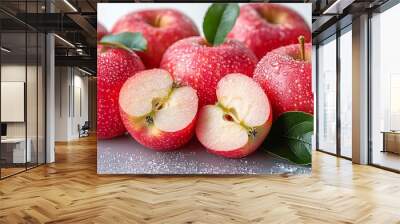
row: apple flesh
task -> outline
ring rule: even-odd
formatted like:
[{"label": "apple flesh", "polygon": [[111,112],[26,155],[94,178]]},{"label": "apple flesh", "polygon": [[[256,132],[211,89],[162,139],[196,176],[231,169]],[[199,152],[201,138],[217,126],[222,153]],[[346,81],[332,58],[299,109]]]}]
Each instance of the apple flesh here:
[{"label": "apple flesh", "polygon": [[255,151],[262,143],[268,134],[272,124],[272,114],[269,101],[267,96],[259,85],[248,76],[236,73],[227,75],[220,80],[217,87],[217,93],[218,103],[214,105],[206,105],[200,110],[198,123],[196,129],[196,136],[203,146],[207,148],[209,152],[229,158],[240,158],[248,155]]},{"label": "apple flesh", "polygon": [[313,108],[314,102],[312,88],[312,77],[311,54],[312,47],[311,44],[305,44],[304,47],[303,60],[302,56],[302,48],[298,43],[273,50],[264,57],[258,64],[254,73],[253,79],[260,84],[271,101],[271,103],[275,119],[281,114],[288,111],[302,111],[308,113],[313,114]]},{"label": "apple flesh", "polygon": [[242,42],[255,53],[258,58],[260,59],[268,52],[276,48],[287,45],[297,43],[298,36],[303,35],[308,43],[311,39],[311,35],[310,28],[301,16],[296,12],[284,6],[278,4],[264,3],[252,3],[241,6],[240,14],[232,30],[227,37],[236,39]]},{"label": "apple flesh", "polygon": [[256,56],[240,42],[233,40],[226,40],[223,44],[216,46],[211,46],[201,37],[191,37],[179,41],[172,45],[165,53],[160,66],[171,73],[177,83],[190,86],[197,90],[199,98],[199,103],[200,107],[207,104],[213,104],[217,101],[216,92],[216,87],[219,80],[226,75],[232,73],[241,73],[248,76],[252,76],[257,60]]},{"label": "apple flesh", "polygon": [[178,11],[170,9],[154,9],[152,10],[146,10],[134,12],[127,15],[118,20],[112,29],[112,33],[131,32],[141,32],[147,41],[147,51],[138,53],[147,68],[158,68],[163,54],[167,48],[175,42],[187,37],[200,35],[193,21],[189,17]]},{"label": "apple flesh", "polygon": [[136,73],[136,72],[144,70],[144,66],[139,57],[133,52],[129,52],[125,50],[117,48],[106,48],[103,46],[99,45],[97,49],[97,129],[97,138],[102,139],[108,139],[119,136],[125,133],[126,131],[121,119],[119,111],[118,99],[120,90],[125,81]]},{"label": "apple flesh", "polygon": [[179,87],[174,84],[172,76],[166,71],[161,69],[153,69],[140,72],[125,82],[120,92],[119,101],[121,116],[124,124],[131,136],[138,142],[144,146],[159,151],[164,151],[176,149],[187,143],[193,135],[197,116],[198,106],[198,98],[194,89],[190,87],[186,86]]}]

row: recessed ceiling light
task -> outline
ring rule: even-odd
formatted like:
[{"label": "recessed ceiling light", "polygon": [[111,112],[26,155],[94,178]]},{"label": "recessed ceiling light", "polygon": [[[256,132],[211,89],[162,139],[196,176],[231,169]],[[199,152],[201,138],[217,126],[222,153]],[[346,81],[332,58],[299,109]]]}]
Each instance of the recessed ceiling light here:
[{"label": "recessed ceiling light", "polygon": [[78,71],[79,70],[84,73],[90,76],[94,75],[93,74],[85,70],[78,67]]},{"label": "recessed ceiling light", "polygon": [[1,49],[0,47],[1,51],[3,51],[7,53],[10,53],[12,51],[4,47],[1,47]]},{"label": "recessed ceiling light", "polygon": [[356,0],[337,0],[327,8],[322,14],[342,14],[344,9],[346,8]]},{"label": "recessed ceiling light", "polygon": [[56,34],[53,35],[65,43],[73,48],[75,48],[75,45],[65,39],[60,36]]},{"label": "recessed ceiling light", "polygon": [[64,0],[64,3],[68,5],[73,11],[78,12],[78,11],[68,0]]}]

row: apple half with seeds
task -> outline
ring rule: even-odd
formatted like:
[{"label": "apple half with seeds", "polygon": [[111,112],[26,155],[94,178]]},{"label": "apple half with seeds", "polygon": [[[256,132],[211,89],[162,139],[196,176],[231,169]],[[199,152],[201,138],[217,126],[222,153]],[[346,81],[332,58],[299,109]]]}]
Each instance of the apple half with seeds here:
[{"label": "apple half with seeds", "polygon": [[261,87],[248,76],[239,73],[235,73],[224,76],[218,83],[216,93],[218,102],[214,105],[207,105],[200,109],[198,123],[196,129],[196,136],[203,146],[207,148],[209,152],[229,158],[240,158],[248,155],[255,151],[262,143],[268,134],[272,124],[272,110],[267,96]]},{"label": "apple half with seeds", "polygon": [[172,77],[167,71],[160,69],[152,69],[140,72],[125,82],[121,89],[119,97],[120,112],[124,125],[131,136],[138,142],[144,146],[159,151],[164,151],[176,149],[187,143],[193,135],[197,116],[198,106],[198,97],[195,90],[188,86],[184,86],[180,87],[175,85]]}]

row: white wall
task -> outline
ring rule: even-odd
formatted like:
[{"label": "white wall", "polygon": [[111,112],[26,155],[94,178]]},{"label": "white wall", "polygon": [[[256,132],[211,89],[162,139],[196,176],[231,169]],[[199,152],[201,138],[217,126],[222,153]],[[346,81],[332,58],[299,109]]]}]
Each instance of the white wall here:
[{"label": "white wall", "polygon": [[[1,81],[9,81],[26,82],[25,77],[26,79],[26,71],[28,72],[29,85],[36,85],[36,81],[32,81],[29,75],[34,74],[36,75],[36,67],[30,66],[25,67],[25,65],[11,64],[6,64],[1,66]],[[7,122],[7,133],[8,137],[25,137],[25,130],[26,122]],[[30,123],[34,120],[35,124],[34,128],[36,131],[36,118],[37,120],[36,113],[27,113],[29,125],[28,123],[28,137],[31,132],[30,129],[34,125]],[[27,101],[28,105],[36,99],[36,88],[34,89],[28,88],[27,97],[28,97]],[[36,100],[34,104],[29,106],[34,106],[36,109]],[[1,108],[1,110],[7,110],[7,108]],[[35,91],[31,93],[29,90]]]},{"label": "white wall", "polygon": [[68,102],[69,98],[68,94],[69,82],[70,84],[68,73],[69,75],[69,68],[65,67],[56,67],[55,70],[55,141],[68,141],[68,135],[69,129],[68,120],[69,114],[68,110],[69,106]]},{"label": "white wall", "polygon": [[[29,140],[30,147],[31,149],[32,161],[36,163],[36,157],[39,158],[39,163],[44,163],[44,151],[45,143],[44,136],[45,132],[44,128],[45,124],[44,115],[44,102],[45,98],[44,93],[44,75],[41,67],[22,64],[3,64],[1,67],[1,81],[24,82],[26,86],[26,108],[25,105],[20,108],[22,113],[26,113],[26,120],[22,122],[6,122],[7,126],[7,137],[12,138],[25,138],[26,135]],[[1,110],[12,110],[10,107],[2,107]],[[21,90],[23,95],[25,90]]]},{"label": "white wall", "polygon": [[[25,82],[26,69],[25,65],[11,64],[7,65],[2,65],[1,68],[1,80],[4,81],[16,81]],[[12,123],[7,123],[7,137],[25,137],[25,122],[10,122]],[[1,108],[1,110],[5,110],[8,108]]]},{"label": "white wall", "polygon": [[[55,98],[55,127],[56,131],[55,136],[55,141],[70,141],[79,138],[78,125],[83,125],[88,119],[88,78],[84,76],[79,70],[69,67],[56,67]],[[81,105],[81,113],[77,105]]]},{"label": "white wall", "polygon": [[77,70],[75,70],[74,81],[73,86],[74,84],[74,90],[73,94],[72,99],[74,99],[74,107],[72,112],[71,127],[71,135],[73,139],[79,138],[78,125],[82,126],[86,120],[87,122],[88,120],[88,78],[86,77],[81,76],[82,73],[75,74]]}]

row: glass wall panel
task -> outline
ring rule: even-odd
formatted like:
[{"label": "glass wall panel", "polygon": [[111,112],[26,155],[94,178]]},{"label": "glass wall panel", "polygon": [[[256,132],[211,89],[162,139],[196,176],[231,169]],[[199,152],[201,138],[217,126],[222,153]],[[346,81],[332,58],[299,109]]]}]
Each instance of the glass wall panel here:
[{"label": "glass wall panel", "polygon": [[[30,145],[31,155],[31,161],[27,164],[28,168],[32,167],[37,166],[38,160],[38,98],[38,35],[35,30],[27,29],[27,100],[27,109],[26,107],[27,115],[27,141]],[[38,1],[28,1],[25,12],[30,13],[38,13]],[[37,16],[31,18],[37,20]]]},{"label": "glass wall panel", "polygon": [[45,163],[45,158],[46,154],[45,147],[45,91],[46,87],[45,82],[46,81],[45,76],[45,63],[46,57],[45,46],[46,42],[44,33],[39,33],[38,36],[38,75],[37,79],[38,83],[38,106],[37,104],[38,110],[38,137],[37,135],[38,141],[38,164],[42,164]]},{"label": "glass wall panel", "polygon": [[38,155],[38,140],[37,136],[38,132],[38,87],[38,69],[37,65],[38,61],[38,51],[37,47],[38,43],[38,37],[36,32],[30,32],[30,30],[27,34],[27,83],[26,81],[27,90],[26,101],[27,105],[26,109],[27,115],[27,141],[28,145],[27,149],[30,150],[30,160],[27,164],[28,168],[32,167],[37,165]]},{"label": "glass wall panel", "polygon": [[319,46],[318,51],[318,149],[332,153],[336,153],[336,83],[336,37],[333,36]]},{"label": "glass wall panel", "polygon": [[[316,64],[317,56],[317,49],[316,45],[312,45],[312,79],[313,91],[314,99],[315,99],[317,95],[316,92],[317,81],[316,74],[317,76],[316,68],[317,62]],[[312,150],[315,150],[316,148],[316,136],[317,125],[315,121],[316,116],[314,116],[314,132],[312,140]],[[317,106],[314,106],[314,115],[315,115],[317,110]],[[314,102],[317,102],[317,100],[314,100]]]},{"label": "glass wall panel", "polygon": [[341,144],[340,149],[341,155],[350,158],[352,157],[352,34],[351,27],[349,27],[343,31],[340,37],[340,102],[340,141]]},{"label": "glass wall panel", "polygon": [[24,30],[23,32],[3,32],[1,35],[1,46],[3,50],[1,50],[1,121],[3,130],[1,144],[2,177],[8,176],[22,171],[26,169],[26,162],[30,162],[31,156],[29,148],[30,141],[27,145],[26,136],[26,116],[25,112],[26,86],[26,77],[27,73],[26,60],[26,34]]},{"label": "glass wall panel", "polygon": [[400,21],[400,5],[397,5],[392,8],[379,14],[374,15],[371,20],[372,37],[371,38],[372,42],[371,55],[372,64],[371,83],[371,109],[370,113],[371,119],[371,133],[372,149],[371,156],[373,164],[397,170],[400,170],[400,102],[399,98],[400,94],[400,65],[398,55],[400,51],[400,45],[397,43],[400,38],[400,33],[393,27],[398,27],[398,21]]},{"label": "glass wall panel", "polygon": [[6,15],[0,11],[0,48],[1,46],[0,69],[1,92],[0,105],[1,137],[0,152],[0,179],[36,166],[45,162],[45,86],[45,60],[46,58],[45,47],[46,42],[44,34],[32,27],[9,15],[16,14],[22,17],[26,13],[43,13],[45,9],[44,6],[45,1],[10,1],[6,2],[0,1],[0,7],[6,7],[11,13]]}]

